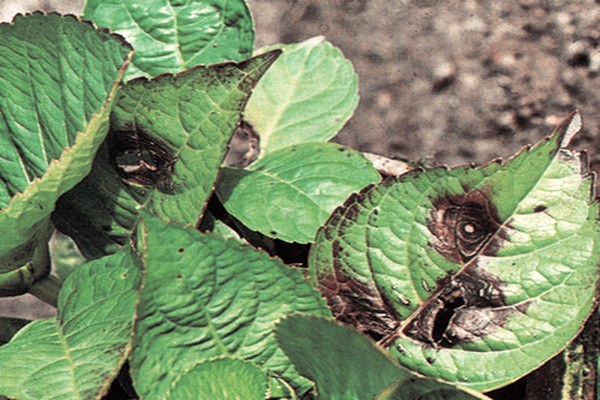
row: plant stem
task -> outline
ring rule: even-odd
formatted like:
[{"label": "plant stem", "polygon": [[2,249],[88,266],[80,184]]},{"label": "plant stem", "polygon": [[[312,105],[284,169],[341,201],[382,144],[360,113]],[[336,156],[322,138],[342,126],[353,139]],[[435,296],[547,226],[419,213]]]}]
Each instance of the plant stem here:
[{"label": "plant stem", "polygon": [[62,281],[57,277],[53,275],[49,275],[44,278],[38,281],[31,286],[28,292],[43,301],[53,306],[53,307],[57,307],[58,294],[62,284]]}]

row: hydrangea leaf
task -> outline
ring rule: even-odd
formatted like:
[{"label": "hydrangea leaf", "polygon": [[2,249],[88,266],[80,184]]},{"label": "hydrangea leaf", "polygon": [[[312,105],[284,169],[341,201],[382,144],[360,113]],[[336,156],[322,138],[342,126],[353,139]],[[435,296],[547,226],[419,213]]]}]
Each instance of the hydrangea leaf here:
[{"label": "hydrangea leaf", "polygon": [[308,143],[287,147],[270,153],[245,169],[230,167],[224,169],[216,191],[228,212],[250,229],[271,237],[290,242],[307,243],[313,240],[318,229],[327,219],[331,212],[352,193],[380,180],[380,176],[369,161],[356,151],[333,143]]},{"label": "hydrangea leaf", "polygon": [[142,78],[128,82],[122,90],[111,118],[111,131],[107,143],[98,153],[91,174],[79,185],[60,200],[53,221],[62,231],[73,236],[86,257],[97,257],[113,252],[127,242],[137,220],[139,209],[143,207],[165,220],[192,226],[198,222],[214,186],[230,135],[235,128],[248,97],[257,81],[280,53],[275,51],[238,63],[226,63],[206,67],[200,66],[175,75],[165,75],[149,80]]},{"label": "hydrangea leaf", "polygon": [[229,399],[264,400],[267,392],[267,374],[257,366],[244,360],[228,358],[220,358],[218,359],[205,361],[198,364],[182,375],[180,379],[174,383],[174,387],[165,398],[175,400],[194,399],[229,400]]},{"label": "hydrangea leaf", "polygon": [[118,86],[131,55],[131,48],[119,37],[97,29],[90,23],[80,21],[73,16],[34,14],[16,17],[12,24],[0,24],[0,113],[0,147],[3,153],[0,162],[0,295],[15,295],[25,292],[31,284],[49,272],[32,258],[45,259],[45,245],[51,233],[48,218],[59,196],[73,187],[89,173],[93,157],[108,131],[108,120]]},{"label": "hydrangea leaf", "polygon": [[382,338],[381,342],[409,369],[479,390],[489,390],[509,383],[528,373],[562,350],[579,331],[595,304],[598,277],[597,268],[599,251],[598,206],[592,197],[593,176],[588,173],[584,154],[564,148],[580,126],[580,116],[573,113],[552,136],[505,162],[495,161],[480,167],[442,168],[415,171],[387,180],[348,199],[319,232],[310,256],[312,273],[334,313],[339,320]]},{"label": "hydrangea leaf", "polygon": [[[293,315],[284,319],[278,326],[276,330],[277,341],[301,374],[315,381],[319,400],[373,399],[402,400],[429,399],[463,400],[486,399],[488,398],[475,392],[467,393],[452,386],[431,380],[418,377],[402,367],[381,349],[357,331],[330,321],[310,316]],[[446,397],[433,397],[434,394]],[[390,391],[385,389],[393,385]]]},{"label": "hydrangea leaf", "polygon": [[176,73],[201,64],[213,64],[224,61],[240,61],[251,56],[254,49],[254,30],[252,17],[245,0],[193,0],[184,2],[173,0],[88,0],[83,13],[84,18],[92,20],[100,26],[109,28],[115,32],[122,34],[135,49],[133,61],[126,73],[126,80],[140,76],[153,77],[166,72]]},{"label": "hydrangea leaf", "polygon": [[298,312],[327,316],[329,311],[319,294],[299,271],[289,268],[280,261],[233,239],[225,239],[215,234],[203,234],[195,230],[164,223],[144,211],[137,237],[145,272],[144,282],[135,331],[135,341],[131,360],[132,374],[137,392],[143,397],[163,398],[180,376],[200,362],[222,356],[245,359],[281,376],[297,387],[306,389],[308,383],[299,376],[283,353],[277,348],[272,331],[279,319],[288,314]]},{"label": "hydrangea leaf", "polygon": [[325,142],[336,135],[352,115],[358,103],[358,80],[351,64],[339,50],[321,37],[316,37],[301,43],[276,47],[283,49],[283,54],[257,86],[246,108],[245,117],[252,125],[260,137],[262,154],[266,154],[291,145],[310,142]]},{"label": "hydrangea leaf", "polygon": [[128,354],[133,330],[133,322],[140,278],[140,272],[130,251],[122,251],[116,254],[85,264],[71,274],[64,283],[59,296],[59,315],[55,318],[35,321],[27,325],[13,337],[10,342],[0,347],[0,394],[21,400],[67,399],[99,399],[104,395]]}]

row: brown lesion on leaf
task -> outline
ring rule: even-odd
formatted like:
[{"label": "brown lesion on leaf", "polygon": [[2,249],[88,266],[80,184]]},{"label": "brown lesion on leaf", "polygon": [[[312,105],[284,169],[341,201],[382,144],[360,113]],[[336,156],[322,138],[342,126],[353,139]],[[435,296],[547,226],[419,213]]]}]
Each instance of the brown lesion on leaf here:
[{"label": "brown lesion on leaf", "polygon": [[177,158],[166,145],[153,138],[141,130],[130,127],[123,130],[114,130],[110,132],[107,140],[110,159],[122,179],[129,183],[155,188],[161,192],[172,193],[175,185],[172,180],[173,174],[173,168]]},{"label": "brown lesion on leaf", "polygon": [[431,298],[426,301],[419,311],[404,327],[402,331],[405,335],[433,347],[444,347],[449,348],[458,344],[472,342],[488,335],[505,324],[508,317],[514,313],[524,311],[523,307],[515,307],[507,305],[503,293],[503,283],[496,277],[483,271],[476,263],[472,263],[456,275],[447,277],[440,283],[438,288]]},{"label": "brown lesion on leaf", "polygon": [[433,209],[430,214],[428,228],[432,235],[431,246],[442,255],[457,263],[466,263],[476,255],[485,247],[489,247],[493,237],[500,232],[502,223],[495,207],[481,190],[475,189],[464,195],[449,195],[443,196],[433,201]]},{"label": "brown lesion on leaf", "polygon": [[[339,258],[335,258],[333,273],[319,278],[319,289],[325,298],[336,320],[340,322],[353,327],[377,340],[389,335],[399,327],[400,321],[393,309],[387,305],[377,289],[370,283],[362,282],[343,272],[343,268],[340,264]],[[337,240],[333,242],[334,254],[340,254],[342,250]]]},{"label": "brown lesion on leaf", "polygon": [[438,282],[437,289],[406,324],[402,329],[402,333],[428,346],[449,348],[459,344],[472,342],[488,335],[505,324],[509,315],[524,311],[527,305],[515,306],[507,305],[504,296],[504,285],[498,278],[487,272],[478,264],[476,256],[481,255],[493,256],[509,238],[507,227],[503,225],[493,204],[482,190],[475,189],[464,195],[447,195],[434,200],[428,227],[433,236],[430,245],[440,254],[457,263],[465,265],[462,270]]}]

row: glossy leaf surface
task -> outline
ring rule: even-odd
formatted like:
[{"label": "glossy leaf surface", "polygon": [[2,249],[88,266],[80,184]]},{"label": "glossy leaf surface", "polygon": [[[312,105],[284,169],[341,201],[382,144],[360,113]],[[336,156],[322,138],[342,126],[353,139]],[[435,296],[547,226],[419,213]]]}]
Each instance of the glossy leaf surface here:
[{"label": "glossy leaf surface", "polygon": [[264,253],[231,239],[166,224],[145,213],[138,234],[145,271],[144,283],[136,328],[134,348],[131,363],[135,387],[140,396],[162,398],[183,374],[198,363],[215,357],[224,356],[245,359],[283,376],[297,387],[307,387],[307,382],[299,377],[283,353],[276,346],[272,332],[277,320],[290,313],[301,312],[325,316],[329,312],[319,294],[298,270],[291,269],[276,259],[270,258]]},{"label": "glossy leaf surface", "polygon": [[358,103],[358,86],[357,77],[351,64],[340,51],[321,37],[315,37],[302,43],[276,47],[283,49],[283,54],[261,81],[252,96],[246,109],[245,118],[251,123],[261,139],[261,151],[265,154],[292,145],[311,142],[325,142],[335,136],[352,115]]},{"label": "glossy leaf surface", "polygon": [[0,347],[0,393],[20,400],[69,399],[99,399],[105,393],[127,355],[133,330],[133,319],[138,296],[139,270],[129,251],[122,251],[111,256],[85,264],[70,275],[60,291],[58,317],[31,322],[15,335],[10,342]]},{"label": "glossy leaf surface", "polygon": [[245,169],[225,167],[216,191],[228,212],[249,228],[270,237],[290,242],[307,243],[313,240],[318,229],[327,219],[331,212],[352,193],[380,180],[380,176],[369,161],[356,151],[331,143],[309,143],[289,147],[270,153]]},{"label": "glossy leaf surface", "polygon": [[88,22],[82,22],[71,16],[35,14],[16,17],[12,24],[0,24],[0,113],[0,147],[3,153],[0,162],[0,294],[11,295],[23,293],[37,279],[45,274],[36,261],[26,266],[34,258],[44,258],[42,247],[51,235],[47,220],[59,196],[69,190],[89,173],[92,160],[108,129],[108,118],[123,71],[129,60],[131,49],[120,37],[98,30]]},{"label": "glossy leaf surface", "polygon": [[443,168],[410,172],[398,178],[389,179],[352,197],[337,210],[319,233],[310,261],[314,276],[338,319],[383,338],[382,342],[407,368],[480,390],[487,390],[507,384],[528,373],[562,350],[578,332],[594,306],[598,276],[597,263],[599,252],[598,205],[592,199],[593,177],[588,174],[584,155],[564,148],[580,126],[579,114],[573,114],[552,136],[506,162],[492,162],[481,167]]},{"label": "glossy leaf surface", "polygon": [[[97,257],[113,252],[128,241],[140,208],[144,208],[164,219],[192,226],[197,223],[212,192],[230,135],[235,128],[247,99],[256,83],[279,54],[275,51],[238,63],[228,63],[207,67],[198,67],[176,75],[164,75],[151,80],[142,78],[130,82],[123,88],[111,118],[111,133],[108,139],[108,145],[101,148],[96,158],[92,172],[81,184],[61,199],[53,221],[61,230],[73,236],[86,256]],[[127,159],[131,154],[135,160]]]},{"label": "glossy leaf surface", "polygon": [[88,0],[84,10],[84,18],[92,20],[100,26],[109,28],[115,32],[122,34],[135,49],[134,59],[126,74],[126,80],[140,76],[153,77],[166,72],[176,73],[201,64],[207,65],[229,60],[238,61],[251,56],[254,48],[254,34],[252,17],[245,0],[193,0],[184,2],[173,0]]}]

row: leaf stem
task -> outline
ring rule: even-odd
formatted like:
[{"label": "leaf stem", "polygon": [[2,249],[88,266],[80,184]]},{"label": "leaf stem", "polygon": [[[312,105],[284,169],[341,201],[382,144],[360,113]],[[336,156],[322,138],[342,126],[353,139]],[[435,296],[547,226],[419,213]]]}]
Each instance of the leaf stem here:
[{"label": "leaf stem", "polygon": [[31,286],[29,290],[29,293],[52,306],[57,308],[58,294],[60,289],[62,285],[62,280],[54,275],[49,275],[44,278],[38,281]]}]

